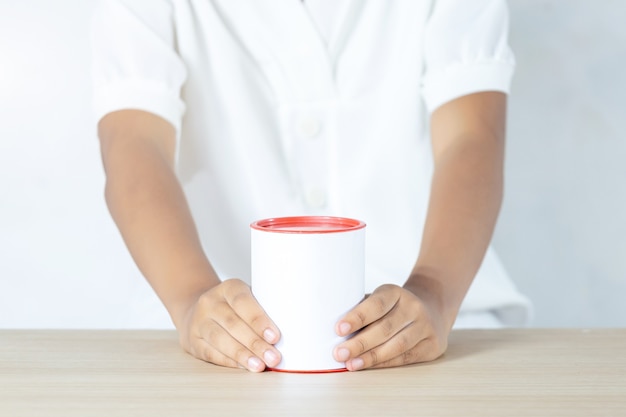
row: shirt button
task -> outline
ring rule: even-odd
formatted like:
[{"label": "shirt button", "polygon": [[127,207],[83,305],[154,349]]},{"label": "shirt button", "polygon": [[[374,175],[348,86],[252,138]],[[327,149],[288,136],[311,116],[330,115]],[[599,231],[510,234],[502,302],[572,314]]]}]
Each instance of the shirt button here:
[{"label": "shirt button", "polygon": [[316,188],[311,188],[306,194],[306,203],[311,207],[319,208],[325,205],[326,201],[326,196],[323,190]]},{"label": "shirt button", "polygon": [[321,123],[317,118],[308,117],[300,120],[298,124],[298,130],[301,135],[306,138],[310,139],[314,138],[319,135],[322,127]]}]

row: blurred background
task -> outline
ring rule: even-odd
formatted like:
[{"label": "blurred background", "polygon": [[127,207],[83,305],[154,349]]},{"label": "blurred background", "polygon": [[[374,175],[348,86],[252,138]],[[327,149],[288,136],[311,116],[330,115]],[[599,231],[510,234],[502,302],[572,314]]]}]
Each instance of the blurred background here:
[{"label": "blurred background", "polygon": [[[626,143],[621,132],[626,132],[626,78],[626,28],[619,17],[626,16],[626,2],[615,0],[510,0],[511,18],[510,42],[519,61],[509,106],[505,201],[493,244],[519,288],[534,301],[533,327],[626,327]],[[90,80],[89,20],[95,0],[24,1],[0,0],[0,327],[30,327],[101,328],[126,326],[133,309],[153,309],[156,324],[166,317],[155,298],[150,305],[134,305],[128,301],[149,290],[129,256],[106,209],[103,196],[104,179],[91,109]]]}]

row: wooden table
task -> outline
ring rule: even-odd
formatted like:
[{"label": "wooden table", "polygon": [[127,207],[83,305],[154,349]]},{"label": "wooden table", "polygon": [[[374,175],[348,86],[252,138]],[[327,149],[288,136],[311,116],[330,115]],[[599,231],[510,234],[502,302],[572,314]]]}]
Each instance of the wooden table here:
[{"label": "wooden table", "polygon": [[343,373],[309,375],[266,372],[257,375],[240,369],[227,369],[202,362],[187,355],[178,347],[175,333],[170,331],[118,331],[0,330],[0,417],[38,416],[266,416],[535,416],[626,416],[626,329],[566,330],[461,330],[452,332],[448,353],[432,363],[390,369]]}]

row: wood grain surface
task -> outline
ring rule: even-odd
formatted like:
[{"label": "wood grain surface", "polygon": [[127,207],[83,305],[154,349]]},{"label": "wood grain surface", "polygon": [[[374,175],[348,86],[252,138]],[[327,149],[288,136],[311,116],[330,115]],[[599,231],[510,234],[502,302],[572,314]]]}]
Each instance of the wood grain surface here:
[{"label": "wood grain surface", "polygon": [[255,375],[244,370],[218,367],[190,357],[178,347],[176,333],[169,331],[37,330],[0,330],[0,417],[42,416],[414,416],[626,416],[626,329],[525,329],[519,330],[459,330],[452,333],[448,351],[442,358],[430,363],[397,368],[346,373],[304,375],[267,372]]}]

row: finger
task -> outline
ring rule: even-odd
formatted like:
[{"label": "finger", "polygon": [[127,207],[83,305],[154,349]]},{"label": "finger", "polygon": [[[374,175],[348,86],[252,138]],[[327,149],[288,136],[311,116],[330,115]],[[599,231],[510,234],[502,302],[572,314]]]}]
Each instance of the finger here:
[{"label": "finger", "polygon": [[410,316],[402,315],[398,308],[397,303],[384,317],[366,327],[353,337],[337,346],[334,350],[334,355],[335,359],[341,362],[357,357],[374,348],[383,344],[393,337],[399,332],[410,324],[413,320]]},{"label": "finger", "polygon": [[[213,319],[217,325],[229,335],[225,338],[219,331],[215,331],[217,336],[221,336],[219,340],[215,340],[214,345],[223,353],[233,358],[243,365],[249,368],[257,368],[259,364],[256,358],[264,362],[263,369],[266,365],[272,367],[279,364],[281,357],[279,351],[271,344],[258,335],[232,308],[228,303],[224,302],[216,307],[217,313]],[[232,340],[230,343],[228,339]]]},{"label": "finger", "polygon": [[249,349],[237,340],[231,333],[216,322],[212,322],[203,326],[200,333],[202,338],[209,347],[199,352],[208,357],[214,356],[226,363],[232,363],[232,361],[253,372],[262,372],[265,368],[265,363]]},{"label": "finger", "polygon": [[254,297],[249,286],[239,280],[230,280],[225,282],[224,297],[227,302],[236,313],[255,333],[263,338],[268,343],[273,344],[277,343],[280,338],[280,332],[278,328],[269,317]]},{"label": "finger", "polygon": [[346,362],[346,368],[351,371],[369,368],[379,364],[387,362],[408,352],[421,342],[425,336],[418,326],[413,323],[400,330],[400,331],[383,343],[347,361]]},{"label": "finger", "polygon": [[392,285],[383,285],[377,289],[367,298],[346,314],[342,319],[337,322],[335,331],[340,336],[346,336],[372,323],[385,315],[395,306],[399,299],[400,294],[399,287]]},{"label": "finger", "polygon": [[411,349],[389,360],[371,366],[371,368],[382,368],[400,366],[411,364],[431,361],[440,357],[445,351],[445,347],[438,346],[440,345],[434,342],[434,339],[426,338]]},{"label": "finger", "polygon": [[195,338],[189,349],[189,353],[193,356],[204,361],[212,363],[217,365],[234,368],[241,367],[241,365],[236,361],[220,352],[212,346],[203,338]]}]

